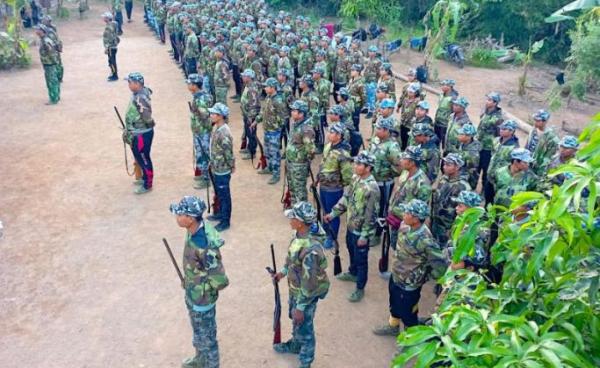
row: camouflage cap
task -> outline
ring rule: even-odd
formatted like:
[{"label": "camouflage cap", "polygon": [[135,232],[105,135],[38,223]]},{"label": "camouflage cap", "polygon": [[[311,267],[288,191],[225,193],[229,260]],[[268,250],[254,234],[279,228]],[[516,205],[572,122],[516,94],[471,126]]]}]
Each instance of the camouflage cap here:
[{"label": "camouflage cap", "polygon": [[101,17],[104,18],[113,20],[111,19],[113,19],[113,15],[112,13],[107,11],[107,12],[102,13]]},{"label": "camouflage cap", "polygon": [[461,96],[452,101],[453,104],[460,106],[466,109],[469,105],[469,103],[467,99],[465,97]]},{"label": "camouflage cap", "polygon": [[375,163],[375,158],[372,154],[365,150],[363,151],[362,151],[355,157],[354,162],[358,164],[363,164],[372,167],[374,167]]},{"label": "camouflage cap", "polygon": [[360,39],[356,38],[353,38],[351,42],[353,44],[360,44],[361,40],[360,42]]},{"label": "camouflage cap", "polygon": [[387,93],[389,92],[389,87],[388,85],[383,83],[379,83],[377,86],[377,91],[379,91]]},{"label": "camouflage cap", "polygon": [[333,123],[335,124],[330,125],[329,130],[330,132],[339,134],[343,136],[346,130],[346,127],[344,123],[340,122]]},{"label": "camouflage cap", "polygon": [[46,14],[47,15],[42,16],[41,20],[44,22],[52,22],[52,18],[51,16]]},{"label": "camouflage cap", "polygon": [[327,54],[326,50],[320,49],[321,50],[317,50],[316,55],[317,57],[321,57],[325,58],[327,55]]},{"label": "camouflage cap", "polygon": [[407,204],[403,204],[400,206],[403,212],[414,216],[423,221],[430,215],[430,209],[427,203],[421,200],[417,199],[413,199]]},{"label": "camouflage cap", "polygon": [[278,69],[277,74],[280,75],[287,77],[285,78],[289,77],[289,73],[287,69],[285,69],[281,68],[283,69]]},{"label": "camouflage cap", "polygon": [[337,49],[339,50],[343,50],[346,51],[347,49],[346,45],[342,43],[341,43],[337,45]]},{"label": "camouflage cap", "polygon": [[290,105],[290,109],[293,110],[297,110],[304,113],[304,114],[308,113],[309,109],[308,105],[305,101],[297,99]]},{"label": "camouflage cap", "polygon": [[184,196],[178,203],[174,203],[170,205],[170,212],[176,215],[185,215],[193,217],[201,217],[207,207],[203,200],[195,196]]},{"label": "camouflage cap", "polygon": [[252,51],[256,53],[258,50],[258,46],[255,44],[249,44],[248,49],[247,47],[247,51]]},{"label": "camouflage cap", "polygon": [[418,146],[409,146],[404,150],[406,151],[402,152],[400,157],[403,159],[409,159],[417,163],[421,162],[423,159],[423,154],[422,149]]},{"label": "camouflage cap", "polygon": [[510,130],[514,132],[517,128],[517,124],[515,121],[511,120],[505,120],[499,127],[499,129]]},{"label": "camouflage cap", "polygon": [[562,138],[560,142],[560,147],[573,149],[577,149],[579,147],[579,143],[577,138],[576,137],[571,135],[567,135]]},{"label": "camouflage cap", "polygon": [[389,130],[393,129],[394,121],[393,117],[392,116],[385,118],[382,116],[377,119],[375,126],[377,128]]},{"label": "camouflage cap", "polygon": [[379,51],[377,46],[376,45],[372,45],[368,47],[368,52],[375,52],[375,53]]},{"label": "camouflage cap", "polygon": [[416,69],[414,68],[409,68],[407,72],[407,75],[410,76],[416,76]]},{"label": "camouflage cap", "polygon": [[221,103],[215,103],[212,108],[209,108],[208,110],[210,114],[217,114],[222,116],[226,119],[229,115],[229,109],[225,104]]},{"label": "camouflage cap", "polygon": [[313,88],[314,84],[314,80],[310,74],[307,74],[298,79],[300,80],[299,81],[304,83],[311,88]]},{"label": "camouflage cap", "polygon": [[481,205],[482,199],[478,193],[472,191],[464,190],[459,193],[458,197],[453,197],[451,198],[454,202],[458,204],[460,203],[465,205],[468,207],[476,207]]},{"label": "camouflage cap", "polygon": [[247,77],[255,80],[256,76],[255,72],[251,69],[245,69],[241,74],[242,77]]},{"label": "camouflage cap", "polygon": [[529,163],[533,162],[533,158],[530,151],[528,149],[522,148],[516,148],[511,151],[511,159],[515,160],[519,160],[524,162]]},{"label": "camouflage cap", "polygon": [[328,114],[335,115],[339,115],[337,116],[344,117],[345,115],[345,109],[340,105],[334,105],[328,110]]},{"label": "camouflage cap", "polygon": [[288,46],[283,46],[280,48],[280,52],[289,53],[290,51],[290,47]]},{"label": "camouflage cap", "polygon": [[486,93],[486,97],[491,100],[497,104],[501,102],[501,95],[497,92],[491,92],[487,94]]},{"label": "camouflage cap", "polygon": [[427,110],[427,112],[430,108],[430,104],[426,101],[421,101],[417,104],[417,108],[422,108],[420,109]]},{"label": "camouflage cap", "polygon": [[193,74],[189,74],[187,80],[186,78],[186,83],[189,84],[198,84],[203,82],[203,78],[198,74],[194,73]]},{"label": "camouflage cap", "polygon": [[354,64],[351,66],[351,70],[356,71],[360,71],[358,72],[362,71],[363,68],[361,64]]},{"label": "camouflage cap", "polygon": [[317,212],[311,203],[306,201],[302,201],[297,203],[290,209],[284,211],[284,215],[289,219],[296,219],[306,224],[310,224],[314,223],[317,219]]},{"label": "camouflage cap", "polygon": [[459,167],[460,168],[464,166],[464,161],[461,157],[461,156],[455,153],[449,153],[443,160],[445,163],[452,164]]},{"label": "camouflage cap", "polygon": [[441,85],[451,86],[455,86],[456,83],[455,80],[451,79],[445,79],[440,82]]},{"label": "camouflage cap", "polygon": [[388,72],[391,72],[392,68],[392,64],[388,62],[384,62],[383,64],[382,62],[380,69],[384,70]]},{"label": "camouflage cap", "polygon": [[133,73],[129,73],[127,77],[124,79],[127,81],[135,82],[139,83],[143,85],[144,83],[144,78],[142,74],[138,72],[131,72]]},{"label": "camouflage cap", "polygon": [[541,109],[534,113],[532,117],[534,120],[541,121],[547,121],[550,117],[550,113],[543,109]]},{"label": "camouflage cap", "polygon": [[384,109],[389,108],[393,108],[395,107],[395,103],[394,99],[388,98],[385,99],[384,98],[380,104],[380,108]]},{"label": "camouflage cap", "polygon": [[474,136],[477,134],[477,131],[475,127],[471,124],[467,124],[469,123],[465,124],[461,127],[457,129],[457,134],[461,135]]},{"label": "camouflage cap", "polygon": [[313,74],[316,73],[320,74],[322,77],[325,73],[325,69],[322,67],[316,67],[312,69],[312,72]]},{"label": "camouflage cap", "polygon": [[276,79],[271,77],[272,78],[267,78],[263,84],[263,87],[270,87],[277,88],[279,84],[277,80]]},{"label": "camouflage cap", "polygon": [[350,93],[347,87],[343,87],[338,90],[338,95],[345,97],[349,97],[350,95]]},{"label": "camouflage cap", "polygon": [[413,136],[421,135],[432,136],[433,136],[434,132],[430,124],[422,123],[418,123],[416,124],[415,124],[411,132],[412,132]]},{"label": "camouflage cap", "polygon": [[420,91],[421,90],[421,86],[420,83],[416,82],[413,82],[412,84],[411,82],[407,88],[407,92],[412,93],[416,93]]},{"label": "camouflage cap", "polygon": [[34,26],[34,30],[39,30],[45,33],[48,33],[48,27],[46,25],[42,24],[37,24],[39,25]]}]

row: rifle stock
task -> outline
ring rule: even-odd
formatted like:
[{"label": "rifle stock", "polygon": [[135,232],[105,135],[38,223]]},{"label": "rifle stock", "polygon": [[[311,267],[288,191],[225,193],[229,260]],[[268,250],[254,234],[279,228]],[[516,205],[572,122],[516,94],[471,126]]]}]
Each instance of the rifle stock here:
[{"label": "rifle stock", "polygon": [[256,132],[256,128],[251,130],[253,135],[256,140],[258,147],[260,151],[260,156],[259,161],[255,169],[259,170],[267,167],[267,162],[266,157],[264,154],[264,147],[262,143],[258,137]]},{"label": "rifle stock", "polygon": [[388,272],[389,257],[390,239],[389,228],[388,224],[383,227],[383,236],[381,256],[378,263],[378,268],[381,273]]},{"label": "rifle stock", "polygon": [[[281,343],[281,326],[280,322],[281,316],[281,302],[278,282],[273,278],[274,294],[274,304],[275,302],[274,312],[273,329],[274,335],[273,340],[273,344],[277,344]],[[276,263],[274,250],[274,246],[272,243],[270,246],[272,262],[272,267],[266,267],[267,271],[271,276],[275,276],[277,273]]]}]

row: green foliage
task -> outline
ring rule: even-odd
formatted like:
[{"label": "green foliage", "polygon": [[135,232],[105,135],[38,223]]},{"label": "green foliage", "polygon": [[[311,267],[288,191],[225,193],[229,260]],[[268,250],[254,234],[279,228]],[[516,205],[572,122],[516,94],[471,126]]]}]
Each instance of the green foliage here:
[{"label": "green foliage", "polygon": [[498,52],[505,53],[500,50],[494,50],[483,48],[475,48],[469,50],[466,55],[466,58],[469,64],[473,66],[485,68],[500,68],[501,64],[496,60],[499,56]]},{"label": "green foliage", "polygon": [[27,67],[31,62],[31,57],[28,51],[29,49],[29,45],[25,39],[20,36],[20,18],[18,15],[19,1],[15,0],[10,0],[5,3],[12,8],[13,16],[6,19],[6,32],[0,32],[0,69],[9,69],[13,67]]},{"label": "green foliage", "polygon": [[[403,349],[393,362],[393,367],[403,367],[410,361],[415,361],[415,367],[429,367],[436,363],[446,366],[461,367],[564,367],[591,368],[600,366],[600,303],[598,297],[600,284],[600,113],[579,137],[584,146],[578,152],[576,161],[563,165],[551,172],[550,176],[569,173],[562,187],[555,186],[546,193],[528,192],[517,194],[507,212],[500,212],[499,238],[491,251],[492,261],[495,265],[502,264],[504,273],[500,283],[491,285],[480,275],[467,270],[449,271],[440,281],[444,286],[446,294],[437,312],[432,315],[432,325],[411,327],[399,335],[398,343]],[[459,239],[463,227],[490,226],[500,208],[490,207],[491,213],[486,214],[481,208],[467,211],[458,219],[453,238],[458,245],[455,255],[457,259],[473,251],[473,242],[469,234]],[[534,209],[520,215],[512,215],[525,204],[535,203]]]}]

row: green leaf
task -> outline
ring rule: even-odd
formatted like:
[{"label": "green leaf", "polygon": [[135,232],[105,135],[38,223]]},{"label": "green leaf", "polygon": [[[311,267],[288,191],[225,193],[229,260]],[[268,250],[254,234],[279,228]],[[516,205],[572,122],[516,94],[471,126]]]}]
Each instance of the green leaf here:
[{"label": "green leaf", "polygon": [[562,368],[563,366],[560,360],[556,354],[553,351],[546,348],[542,348],[541,350],[540,348],[540,353],[546,362],[550,364],[550,366],[554,367],[555,368]]},{"label": "green leaf", "polygon": [[432,341],[427,344],[421,352],[418,357],[415,364],[415,368],[426,368],[430,366],[430,364],[436,355],[436,351],[440,343],[435,341]]},{"label": "green leaf", "polygon": [[[578,367],[585,368],[593,368],[587,361],[586,363],[585,358],[581,359],[571,350],[565,346],[561,344],[557,343],[553,341],[545,341],[540,344],[545,347],[542,351],[546,350],[546,348],[553,352],[558,360],[558,355],[564,360],[568,361]],[[549,356],[544,355],[547,360]]]},{"label": "green leaf", "polygon": [[432,338],[437,336],[437,334],[433,328],[429,326],[414,326],[401,333],[398,338],[398,344],[401,346],[410,346],[420,344]]},{"label": "green leaf", "polygon": [[577,347],[577,349],[582,350],[584,349],[584,342],[581,334],[575,326],[568,322],[564,322],[559,325],[569,333],[576,343]]}]

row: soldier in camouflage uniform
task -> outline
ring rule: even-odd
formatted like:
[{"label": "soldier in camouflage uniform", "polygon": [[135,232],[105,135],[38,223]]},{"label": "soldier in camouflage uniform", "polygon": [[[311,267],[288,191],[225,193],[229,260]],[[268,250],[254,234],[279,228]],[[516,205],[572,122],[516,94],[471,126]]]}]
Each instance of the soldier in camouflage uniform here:
[{"label": "soldier in camouflage uniform", "polygon": [[194,196],[184,196],[179,203],[171,204],[170,211],[175,215],[178,226],[187,229],[186,234],[182,267],[184,278],[182,287],[185,291],[185,301],[188,311],[193,331],[193,345],[196,351],[195,356],[185,360],[181,366],[183,368],[219,368],[219,351],[217,337],[216,312],[216,304],[220,291],[227,287],[229,283],[222,261],[220,249],[224,244],[217,231],[209,224],[204,221],[202,216],[206,208],[205,202]]},{"label": "soldier in camouflage uniform", "polygon": [[308,117],[315,132],[316,136],[316,153],[321,153],[324,145],[324,133],[321,128],[321,122],[319,114],[320,104],[319,96],[314,92],[314,81],[311,75],[307,74],[299,80],[299,87],[300,95],[299,99],[303,101],[308,105],[309,109]]},{"label": "soldier in camouflage uniform", "polygon": [[270,47],[271,54],[270,55],[268,60],[267,73],[267,77],[272,78],[277,78],[278,67],[279,59],[279,45],[275,43],[272,43]]},{"label": "soldier in camouflage uniform", "polygon": [[395,79],[393,75],[391,63],[387,62],[383,62],[381,66],[379,72],[380,77],[378,81],[378,86],[383,84],[387,86],[387,90],[390,98],[396,101],[396,92]]},{"label": "soldier in camouflage uniform", "polygon": [[257,173],[265,175],[271,174],[272,176],[267,184],[274,184],[280,181],[280,167],[281,157],[280,148],[282,128],[284,124],[286,109],[284,100],[282,95],[277,93],[278,82],[273,78],[268,78],[263,85],[266,96],[261,103],[260,113],[258,115],[256,121],[253,125],[253,130],[256,123],[263,123],[265,151],[267,158],[267,166]]},{"label": "soldier in camouflage uniform", "polygon": [[529,166],[534,160],[530,151],[524,148],[514,148],[511,153],[511,161],[509,165],[498,168],[493,177],[490,177],[491,182],[494,186],[495,193],[494,200],[494,204],[503,206],[508,208],[511,204],[513,195],[526,191],[534,191],[538,189],[538,177]]},{"label": "soldier in camouflage uniform", "polygon": [[[399,145],[391,135],[393,120],[389,118],[380,118],[376,123],[375,135],[371,140],[369,146],[369,152],[375,159],[375,166],[373,167],[372,174],[378,186],[380,193],[379,211],[376,215],[380,218],[385,218],[387,215],[388,204],[394,188],[394,178],[400,174],[399,166],[401,157],[401,150]],[[376,233],[371,245],[375,245],[379,244],[381,234],[383,229],[377,225]]]},{"label": "soldier in camouflage uniform", "polygon": [[354,105],[354,110],[352,113],[352,120],[355,130],[359,131],[360,118],[360,114],[366,101],[364,78],[361,76],[362,66],[361,64],[354,64],[351,66],[351,70],[350,79],[348,84],[348,88],[352,100]]},{"label": "soldier in camouflage uniform", "polygon": [[365,150],[355,157],[354,171],[355,175],[351,184],[344,190],[344,194],[329,214],[324,217],[324,222],[328,223],[345,212],[347,212],[347,222],[346,243],[349,253],[350,263],[348,271],[338,275],[337,280],[355,282],[357,288],[348,297],[349,302],[359,302],[364,296],[364,290],[368,277],[368,263],[369,241],[374,236],[377,216],[379,209],[379,191],[377,183],[371,174],[371,170],[375,165],[375,158]]},{"label": "soldier in camouflage uniform", "polygon": [[241,37],[241,33],[239,27],[232,27],[231,30],[231,35],[229,47],[229,56],[231,64],[232,74],[232,78],[234,82],[235,90],[235,95],[231,97],[234,102],[238,102],[241,97],[242,92],[244,87],[241,75],[240,68],[241,63],[245,53],[243,47],[243,41]]},{"label": "soldier in camouflage uniform", "polygon": [[[339,101],[338,105],[342,107],[344,110],[344,115],[346,119],[349,119],[352,115],[354,111],[354,103],[352,99],[350,97],[350,93],[348,89],[349,88],[343,87],[338,90],[338,101]],[[350,124],[349,121],[348,124]],[[353,123],[352,126],[353,128]]]},{"label": "soldier in camouflage uniform", "polygon": [[198,39],[191,24],[187,24],[183,27],[186,34],[185,38],[184,61],[184,70],[187,77],[191,74],[197,73],[197,59],[200,55],[200,51],[199,46]]},{"label": "soldier in camouflage uniform", "polygon": [[445,141],[446,133],[452,110],[452,103],[458,96],[458,92],[454,89],[455,81],[451,79],[446,79],[441,82],[442,93],[440,96],[434,120],[434,130],[438,139],[442,144],[442,148],[445,148]]},{"label": "soldier in camouflage uniform", "polygon": [[441,154],[439,141],[433,130],[431,125],[418,123],[414,125],[412,133],[415,144],[421,149],[423,158],[420,165],[421,169],[425,172],[430,181],[434,182],[437,178],[440,167]]},{"label": "soldier in camouflage uniform", "polygon": [[203,83],[202,77],[197,74],[190,74],[187,80],[188,90],[192,93],[191,112],[190,120],[193,137],[195,158],[196,166],[195,164],[194,185],[194,189],[201,189],[206,188],[209,184],[209,175],[208,171],[209,161],[210,137],[212,127],[209,115],[208,109],[212,104],[212,96],[202,89]]},{"label": "soldier in camouflage uniform", "polygon": [[377,91],[377,96],[376,109],[375,114],[372,121],[372,129],[371,140],[375,131],[376,122],[381,118],[387,118],[391,119],[393,124],[392,129],[392,135],[396,141],[398,134],[398,132],[395,127],[398,125],[393,115],[394,112],[395,102],[392,98],[387,98],[379,99],[382,97],[388,96],[387,89],[387,85],[379,85]]},{"label": "soldier in camouflage uniform", "polygon": [[546,126],[550,115],[546,110],[538,110],[532,117],[534,121],[534,127],[531,131],[524,147],[532,153],[533,161],[531,167],[536,175],[543,177],[547,174],[547,167],[558,150],[559,143],[559,139],[555,132],[552,128]]},{"label": "soldier in camouflage uniform", "polygon": [[209,110],[211,122],[213,123],[213,129],[210,140],[211,144],[210,153],[210,165],[214,178],[215,192],[220,204],[220,211],[209,217],[210,221],[220,221],[215,227],[218,231],[227,230],[230,226],[232,206],[230,188],[230,179],[235,170],[235,159],[233,153],[233,139],[227,121],[229,114],[229,110],[227,106],[221,103],[217,102]]},{"label": "soldier in camouflage uniform", "polygon": [[403,324],[405,329],[419,324],[418,317],[418,303],[420,299],[422,286],[427,282],[430,277],[436,279],[442,276],[446,269],[447,265],[442,251],[428,228],[424,223],[429,215],[429,207],[426,202],[414,198],[407,204],[403,206],[403,216],[396,247],[393,254],[392,265],[392,276],[389,282],[389,304],[390,316],[387,324],[374,328],[373,333],[377,335],[388,336],[397,336],[400,331],[400,320]]},{"label": "soldier in camouflage uniform", "polygon": [[[406,75],[407,81],[402,87],[400,96],[398,99],[398,103],[396,112],[400,112],[403,105],[404,105],[404,101],[408,96],[408,89],[412,84],[414,90],[416,86],[420,92],[421,86],[420,82],[416,79],[416,69],[410,67]],[[422,96],[421,100],[423,100],[425,96]]]},{"label": "soldier in camouflage uniform", "polygon": [[242,160],[247,160],[255,157],[257,144],[256,128],[251,126],[256,120],[261,110],[261,103],[260,98],[261,92],[261,88],[259,84],[256,80],[256,76],[253,70],[247,69],[240,75],[244,84],[244,88],[240,100],[240,105],[244,127],[244,139],[247,139],[247,150],[242,153]]},{"label": "soldier in camouflage uniform", "polygon": [[[562,138],[559,144],[559,152],[557,152],[552,161],[548,164],[547,173],[555,169],[564,164],[566,164],[575,159],[576,154],[579,147],[579,143],[576,137],[569,135]],[[549,182],[558,186],[561,186],[566,179],[566,174],[559,174],[555,176],[547,179]]]},{"label": "soldier in camouflage uniform", "polygon": [[401,101],[398,106],[400,110],[400,117],[399,126],[395,128],[400,132],[400,143],[403,150],[408,146],[413,120],[415,117],[415,111],[418,105],[421,101],[419,93],[420,93],[420,83],[411,83],[406,90],[406,96]]},{"label": "soldier in camouflage uniform", "polygon": [[109,12],[105,12],[102,17],[106,25],[103,34],[103,42],[105,53],[108,58],[108,63],[111,73],[107,79],[109,81],[114,81],[118,80],[117,64],[116,61],[117,47],[120,41],[120,40],[117,34],[117,27],[116,23],[112,19],[112,14]]},{"label": "soldier in camouflage uniform", "polygon": [[214,75],[215,101],[223,104],[227,107],[227,93],[230,85],[229,80],[229,69],[227,61],[224,59],[224,55],[225,51],[223,46],[220,45],[215,48],[214,56],[217,61],[214,68]]},{"label": "soldier in camouflage uniform", "polygon": [[[351,183],[353,173],[352,166],[352,159],[350,155],[350,145],[343,138],[346,128],[343,122],[336,122],[331,125],[328,132],[328,142],[325,147],[323,153],[323,158],[319,168],[318,179],[320,197],[322,204],[324,213],[329,213],[342,196],[345,188]],[[339,217],[331,221],[328,225],[336,239],[338,234],[340,223]],[[326,248],[331,248],[333,239],[329,235],[325,245]]]},{"label": "soldier in camouflage uniform", "polygon": [[[288,276],[289,296],[289,317],[293,322],[292,338],[286,342],[273,345],[274,350],[279,353],[299,354],[300,368],[309,368],[314,360],[316,342],[314,330],[314,320],[317,304],[320,299],[324,299],[328,292],[330,284],[327,274],[327,261],[322,244],[324,237],[323,230],[318,227],[316,211],[310,203],[303,201],[298,203],[291,209],[284,212],[286,217],[290,220],[290,227],[296,232],[290,243],[284,267],[281,271],[273,276],[274,281],[279,282],[283,277]],[[315,226],[318,230],[314,231]]]},{"label": "soldier in camouflage uniform", "polygon": [[280,71],[281,69],[286,70],[288,77],[292,78],[293,76],[293,68],[289,57],[290,47],[286,45],[285,45],[280,48],[279,53],[279,58],[277,67]]},{"label": "soldier in camouflage uniform", "polygon": [[471,124],[465,124],[457,130],[459,145],[457,154],[459,154],[463,160],[465,164],[462,169],[463,174],[467,176],[471,188],[476,188],[479,177],[481,143],[474,138],[477,133],[476,128]]},{"label": "soldier in camouflage uniform", "polygon": [[365,79],[366,95],[367,113],[366,118],[371,119],[375,110],[375,106],[377,82],[379,71],[382,63],[380,58],[377,57],[378,49],[376,45],[371,45],[368,49],[368,57],[364,61],[364,70],[363,75]]},{"label": "soldier in camouflage uniform", "polygon": [[503,120],[503,115],[502,110],[498,105],[501,100],[500,94],[496,92],[491,92],[486,95],[485,111],[480,116],[480,122],[477,128],[477,140],[481,143],[481,147],[478,174],[481,172],[482,180],[484,184],[487,180],[488,169],[490,164],[494,139],[499,135],[499,127]]},{"label": "soldier in camouflage uniform", "polygon": [[314,155],[316,150],[314,141],[315,137],[314,129],[308,116],[309,112],[309,108],[307,103],[301,100],[295,100],[290,107],[291,111],[290,130],[289,142],[286,148],[286,160],[287,178],[291,196],[292,204],[307,200],[307,181],[309,165]]},{"label": "soldier in camouflage uniform", "polygon": [[[315,67],[312,71],[312,75],[314,82],[315,92],[319,100],[319,107],[318,111],[319,115],[319,121],[320,125],[318,130],[319,134],[324,131],[324,127],[327,126],[327,121],[326,114],[329,108],[329,103],[331,87],[331,82],[322,77],[325,75],[325,70],[320,67]],[[323,141],[324,143],[324,139],[321,140],[317,142]]]},{"label": "soldier in camouflage uniform", "polygon": [[461,96],[452,101],[452,108],[453,112],[450,116],[444,146],[444,154],[453,153],[458,152],[458,146],[459,146],[457,130],[465,124],[472,124],[466,110],[469,104],[468,100],[464,97]]},{"label": "soldier in camouflage uniform", "polygon": [[321,69],[325,72],[321,75],[323,79],[327,79],[331,83],[330,78],[329,80],[331,73],[330,66],[327,60],[327,54],[326,50],[317,50],[315,54],[315,59],[316,59],[314,68],[312,70]]},{"label": "soldier in camouflage uniform", "polygon": [[346,46],[342,44],[337,46],[337,56],[335,66],[332,71],[333,77],[333,83],[334,85],[333,90],[334,98],[335,102],[339,104],[339,98],[337,93],[341,88],[346,87],[350,76],[350,69],[352,64],[349,56],[347,55]]},{"label": "soldier in camouflage uniform", "polygon": [[354,64],[362,64],[364,59],[364,55],[361,49],[361,41],[357,38],[353,39],[350,46],[351,48],[349,51],[350,57],[353,65]]},{"label": "soldier in camouflage uniform", "polygon": [[60,95],[59,64],[59,54],[54,43],[48,35],[48,29],[44,24],[36,26],[35,31],[40,38],[40,45],[39,50],[40,60],[43,66],[45,79],[48,92],[49,100],[46,104],[51,105],[57,104],[60,99]]},{"label": "soldier in camouflage uniform", "polygon": [[141,73],[134,72],[129,74],[127,78],[129,90],[133,93],[125,114],[125,129],[123,132],[123,141],[130,145],[134,158],[142,173],[142,182],[136,181],[137,186],[134,191],[135,194],[143,194],[148,192],[152,189],[154,173],[153,166],[150,155],[154,132],[155,121],[152,117],[151,98],[152,91],[144,85],[144,78]]},{"label": "soldier in camouflage uniform", "polygon": [[57,52],[58,52],[58,68],[57,66],[58,74],[58,78],[60,83],[64,82],[63,81],[64,69],[62,61],[61,54],[63,51],[63,44],[58,35],[57,28],[52,22],[52,17],[49,15],[44,15],[41,20],[42,24],[45,25],[48,33],[47,34],[54,44]]},{"label": "soldier in camouflage uniform", "polygon": [[416,146],[410,146],[402,153],[399,167],[402,171],[402,175],[399,177],[397,189],[390,200],[390,209],[386,217],[387,222],[390,228],[390,246],[395,249],[399,229],[403,216],[403,206],[407,204],[414,199],[418,199],[426,203],[431,203],[432,193],[432,186],[431,182],[425,173],[420,167],[424,159],[422,150]]},{"label": "soldier in camouflage uniform", "polygon": [[499,127],[499,137],[495,138],[493,145],[493,151],[488,172],[487,180],[484,184],[484,194],[486,205],[493,202],[494,194],[494,188],[491,182],[497,170],[501,167],[508,165],[511,160],[511,153],[514,148],[520,148],[518,137],[514,134],[518,125],[512,120],[505,120]]},{"label": "soldier in camouflage uniform", "polygon": [[304,76],[311,73],[314,63],[313,56],[311,51],[308,47],[308,40],[304,37],[299,44],[300,51],[298,57],[298,72],[299,76]]},{"label": "soldier in camouflage uniform", "polygon": [[452,201],[452,197],[457,197],[462,190],[471,190],[470,185],[461,174],[462,167],[464,166],[464,162],[458,154],[454,153],[449,153],[443,160],[443,175],[439,181],[437,189],[434,193],[432,201],[432,233],[440,244],[445,245],[449,238],[449,231],[453,224],[456,217],[455,205]]}]

